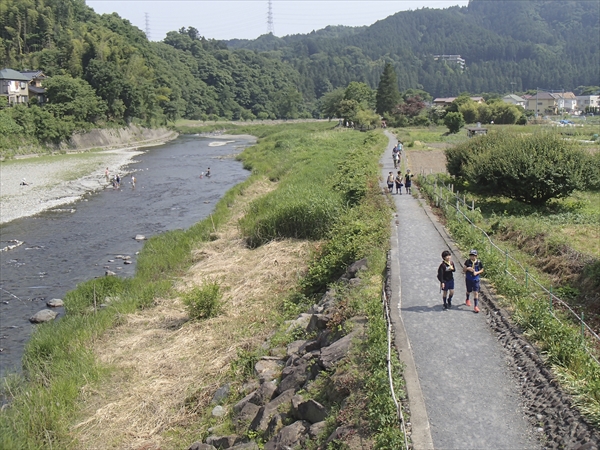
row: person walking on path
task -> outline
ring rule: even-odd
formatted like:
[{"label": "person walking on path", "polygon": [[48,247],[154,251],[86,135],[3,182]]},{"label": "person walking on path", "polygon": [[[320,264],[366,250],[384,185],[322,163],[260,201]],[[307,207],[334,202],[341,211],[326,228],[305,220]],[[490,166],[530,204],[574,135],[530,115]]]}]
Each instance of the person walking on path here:
[{"label": "person walking on path", "polygon": [[399,164],[400,158],[399,153],[396,147],[394,147],[393,152],[393,156],[394,168],[397,169]]},{"label": "person walking on path", "polygon": [[474,313],[479,313],[478,302],[480,287],[480,275],[484,270],[483,263],[478,258],[478,251],[474,249],[469,252],[469,258],[465,261],[463,270],[465,274],[466,288],[466,298],[465,303],[467,306],[471,306],[470,297],[471,292],[473,292],[474,308]]},{"label": "person walking on path", "polygon": [[406,192],[407,194],[411,194],[411,190],[412,180],[413,175],[410,170],[409,168],[406,172],[405,177],[405,184],[404,182]]},{"label": "person walking on path", "polygon": [[403,185],[402,180],[402,176],[401,171],[398,171],[394,181],[395,181],[396,194],[398,194],[402,195],[402,193],[401,189]]},{"label": "person walking on path", "polygon": [[394,181],[395,178],[394,177],[393,172],[390,171],[387,178],[387,183],[388,191],[391,193],[393,193]]},{"label": "person walking on path", "polygon": [[453,275],[456,270],[453,262],[451,259],[451,254],[449,250],[444,250],[441,255],[443,260],[438,269],[437,277],[440,282],[440,290],[442,291],[443,307],[445,309],[451,308],[452,304],[452,300],[454,293],[454,279]]}]

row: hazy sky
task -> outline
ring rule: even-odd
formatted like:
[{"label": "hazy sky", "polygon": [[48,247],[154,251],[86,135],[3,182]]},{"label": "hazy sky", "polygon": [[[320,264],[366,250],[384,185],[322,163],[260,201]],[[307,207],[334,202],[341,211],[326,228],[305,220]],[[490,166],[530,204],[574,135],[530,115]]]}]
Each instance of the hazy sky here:
[{"label": "hazy sky", "polygon": [[[100,14],[115,12],[145,32],[147,16],[151,40],[157,41],[163,39],[167,32],[190,26],[199,30],[200,35],[209,38],[226,40],[235,38],[254,39],[268,31],[268,0],[95,0],[87,0],[87,5]],[[362,26],[372,24],[402,10],[412,10],[424,7],[440,9],[455,5],[466,6],[469,0],[406,0],[402,1],[360,0],[272,0],[273,29],[276,36],[283,36],[293,34],[303,34],[332,25]]]}]

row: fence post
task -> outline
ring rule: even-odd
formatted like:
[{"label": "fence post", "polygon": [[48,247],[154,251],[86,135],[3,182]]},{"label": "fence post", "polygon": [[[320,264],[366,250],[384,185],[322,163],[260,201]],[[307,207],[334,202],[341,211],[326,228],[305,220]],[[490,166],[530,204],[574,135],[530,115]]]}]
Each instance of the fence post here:
[{"label": "fence post", "polygon": [[473,212],[474,210],[474,200],[472,200],[471,209]]}]

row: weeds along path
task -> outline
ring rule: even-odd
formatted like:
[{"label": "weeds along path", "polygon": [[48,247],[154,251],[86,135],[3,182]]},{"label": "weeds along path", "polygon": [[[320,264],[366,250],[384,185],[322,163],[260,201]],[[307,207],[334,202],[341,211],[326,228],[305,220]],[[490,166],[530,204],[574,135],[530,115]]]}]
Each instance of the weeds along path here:
[{"label": "weeds along path", "polygon": [[181,443],[173,432],[173,428],[190,426],[188,442],[194,441],[194,424],[210,402],[212,393],[223,384],[231,361],[241,349],[247,350],[261,344],[272,330],[267,325],[275,297],[289,290],[297,282],[298,270],[304,267],[309,256],[309,243],[286,240],[271,243],[252,250],[245,246],[238,231],[237,222],[250,201],[274,189],[275,183],[261,181],[247,188],[234,207],[233,218],[209,242],[200,244],[194,251],[195,264],[179,282],[178,291],[182,293],[209,280],[218,280],[224,293],[224,312],[216,318],[190,323],[184,306],[179,298],[156,298],[154,307],[125,317],[121,326],[111,331],[95,343],[94,349],[102,362],[114,369],[114,376],[104,385],[84,388],[86,409],[80,422],[72,431],[83,448],[181,448]]},{"label": "weeds along path", "polygon": [[[398,274],[392,273],[392,279],[399,277],[400,291],[398,308],[410,343],[408,348],[399,351],[412,351],[427,411],[434,448],[565,448],[576,448],[588,442],[592,449],[600,445],[598,435],[573,406],[570,397],[564,394],[536,351],[520,334],[505,311],[500,309],[491,293],[484,288],[481,313],[477,314],[464,304],[465,290],[461,264],[465,259],[425,203],[411,195],[393,195],[397,210]],[[445,311],[442,306],[439,284],[435,276],[444,249],[451,249],[457,269],[455,276],[456,288],[452,308]],[[391,170],[387,153],[383,159],[383,175]]]}]

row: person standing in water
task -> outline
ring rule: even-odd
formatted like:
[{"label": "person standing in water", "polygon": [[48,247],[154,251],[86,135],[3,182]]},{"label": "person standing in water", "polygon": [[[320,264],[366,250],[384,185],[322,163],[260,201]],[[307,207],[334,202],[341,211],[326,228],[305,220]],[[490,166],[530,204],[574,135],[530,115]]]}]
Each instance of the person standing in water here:
[{"label": "person standing in water", "polygon": [[211,175],[211,171],[210,167],[208,167],[206,172],[205,175],[206,177],[210,177]]}]

